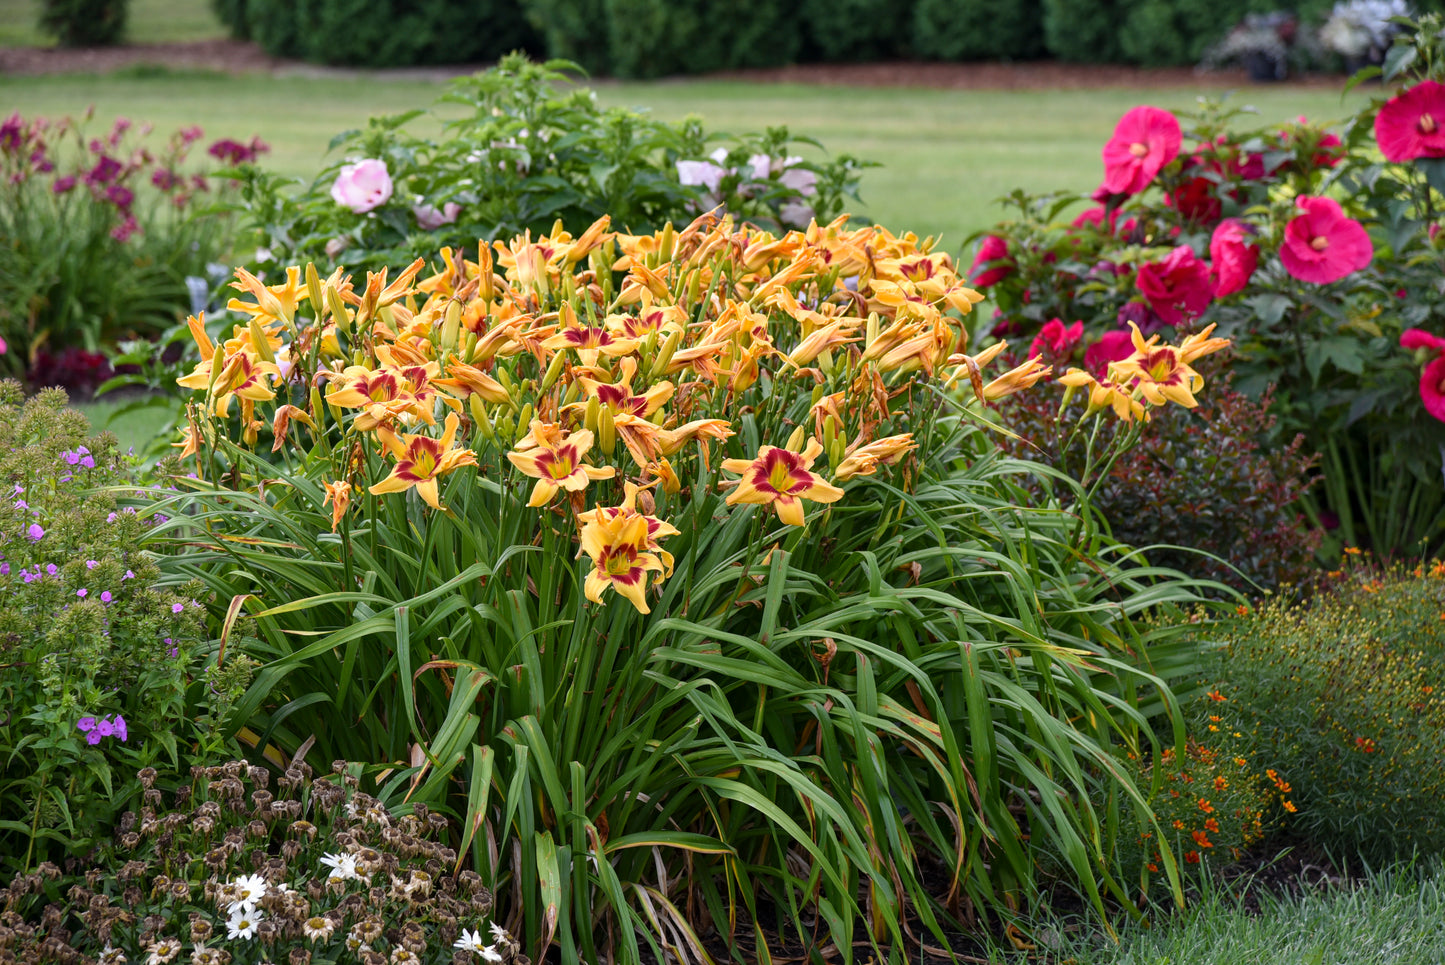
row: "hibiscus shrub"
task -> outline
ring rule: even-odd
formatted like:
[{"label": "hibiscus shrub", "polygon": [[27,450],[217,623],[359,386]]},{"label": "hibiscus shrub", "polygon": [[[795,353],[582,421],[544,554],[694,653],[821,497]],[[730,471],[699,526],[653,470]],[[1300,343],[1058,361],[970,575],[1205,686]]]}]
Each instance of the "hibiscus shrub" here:
[{"label": "hibiscus shrub", "polygon": [[[1031,337],[1052,319],[1083,322],[1086,366],[1106,382],[1108,361],[1128,349],[1127,325],[1134,323],[1147,335],[1177,326],[1214,324],[1236,342],[1235,387],[1256,399],[1273,383],[1279,445],[1303,431],[1306,448],[1320,451],[1322,483],[1303,503],[1313,523],[1326,531],[1326,553],[1337,553],[1341,545],[1371,545],[1381,552],[1417,551],[1421,540],[1435,546],[1445,535],[1445,503],[1438,483],[1445,444],[1445,398],[1433,367],[1420,382],[1419,363],[1401,348],[1401,335],[1445,311],[1439,278],[1445,267],[1445,244],[1435,224],[1445,133],[1435,133],[1436,115],[1445,123],[1445,87],[1426,78],[1399,96],[1379,98],[1336,134],[1302,121],[1270,129],[1236,129],[1241,114],[1215,104],[1186,116],[1143,105],[1127,112],[1103,151],[1105,174],[1092,206],[1074,214],[1081,197],[1012,197],[1019,216],[994,228],[979,244],[971,277],[996,304],[993,334]],[[1394,65],[1440,65],[1437,17],[1423,20],[1409,48],[1419,55],[1391,59]],[[1429,331],[1405,338],[1426,360],[1442,354]]]},{"label": "hibiscus shrub", "polygon": [[[186,278],[206,276],[206,266],[230,251],[235,235],[233,218],[210,210],[210,199],[230,189],[188,159],[203,133],[199,127],[181,128],[159,148],[146,144],[146,132],[119,118],[109,132],[97,137],[86,132],[86,121],[27,119],[16,113],[0,124],[0,371],[42,385],[65,375],[77,375],[76,388],[91,388],[107,374],[103,368],[77,372],[76,350],[94,354],[126,338],[153,337],[180,322],[191,303]],[[210,144],[209,155],[224,162],[256,157],[266,146],[254,139],[248,145],[225,139]]]},{"label": "hibiscus shrub", "polygon": [[845,195],[855,196],[862,163],[848,156],[805,163],[784,129],[772,129],[762,136],[731,139],[727,148],[709,147],[723,135],[706,133],[696,120],[673,126],[621,108],[602,110],[589,89],[563,87],[565,64],[538,65],[514,54],[489,71],[457,80],[437,105],[464,105],[472,115],[447,122],[442,140],[415,137],[403,128],[418,112],[372,120],[367,130],[346,132],[335,140],[344,154],[295,195],[285,180],[253,166],[244,169],[244,212],[278,260],[371,270],[435,255],[440,246],[474,246],[478,241],[530,231],[538,236],[559,227],[577,235],[605,213],[618,225],[641,231],[690,221],[700,212],[720,205],[746,219],[775,228],[804,227],[813,216],[825,221],[840,212]]},{"label": "hibiscus shrub", "polygon": [[18,383],[0,382],[0,479],[7,492],[0,510],[0,669],[0,871],[31,867],[38,861],[84,850],[109,831],[113,819],[139,792],[132,776],[139,767],[155,766],[167,787],[195,760],[224,749],[223,720],[228,705],[248,682],[248,665],[237,640],[222,660],[205,644],[199,586],[158,587],[159,569],[144,551],[150,534],[162,521],[142,501],[118,499],[113,488],[131,481],[131,470],[116,452],[113,436],[88,437],[86,417],[65,407],[65,393],[49,389],[25,401]]},{"label": "hibiscus shrub", "polygon": [[1445,758],[1440,754],[1445,728],[1445,563],[1410,569],[1372,565],[1364,554],[1351,554],[1343,571],[1331,574],[1337,582],[1334,592],[1317,594],[1308,606],[1277,598],[1228,626],[1227,647],[1217,652],[1210,670],[1226,698],[1230,722],[1246,737],[1249,758],[1290,786],[1287,828],[1315,840],[1376,860],[1445,849]]}]

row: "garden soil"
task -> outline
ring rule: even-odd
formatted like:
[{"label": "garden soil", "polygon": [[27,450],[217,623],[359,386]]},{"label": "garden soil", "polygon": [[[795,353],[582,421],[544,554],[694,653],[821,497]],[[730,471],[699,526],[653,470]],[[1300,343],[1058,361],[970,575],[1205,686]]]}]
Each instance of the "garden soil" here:
[{"label": "garden soil", "polygon": [[[814,64],[721,73],[716,77],[759,82],[972,90],[1050,90],[1120,88],[1142,89],[1219,87],[1236,88],[1250,84],[1243,72],[1230,70],[1202,72],[1187,68],[1147,69],[1122,66],[1066,64],[1046,61],[1018,63],[940,63],[902,62],[830,65]],[[140,45],[74,49],[23,47],[0,48],[0,75],[17,76],[69,73],[105,74],[117,71],[151,68],[218,71],[228,73],[266,73],[287,76],[331,76],[382,75],[399,79],[446,79],[473,73],[487,65],[465,65],[373,71],[324,67],[269,57],[256,44],[227,40],[212,40],[182,44]],[[1339,86],[1339,76],[1323,75],[1289,82],[1314,86]]]}]

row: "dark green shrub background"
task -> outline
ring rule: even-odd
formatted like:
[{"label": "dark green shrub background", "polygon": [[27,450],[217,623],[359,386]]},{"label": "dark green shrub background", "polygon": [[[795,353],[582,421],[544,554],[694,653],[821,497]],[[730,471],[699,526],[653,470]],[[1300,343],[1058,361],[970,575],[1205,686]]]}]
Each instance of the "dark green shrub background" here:
[{"label": "dark green shrub background", "polygon": [[913,17],[914,53],[925,59],[950,61],[1031,59],[1045,56],[1041,16],[1042,12],[1039,0],[918,0]]},{"label": "dark green shrub background", "polygon": [[40,9],[39,24],[42,31],[55,37],[63,48],[117,44],[123,39],[127,16],[128,0],[43,0]]}]

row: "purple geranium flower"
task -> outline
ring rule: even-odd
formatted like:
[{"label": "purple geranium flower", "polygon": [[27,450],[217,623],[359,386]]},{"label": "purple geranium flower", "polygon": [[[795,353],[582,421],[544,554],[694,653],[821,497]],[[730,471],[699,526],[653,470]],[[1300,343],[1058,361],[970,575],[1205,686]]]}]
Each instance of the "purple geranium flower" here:
[{"label": "purple geranium flower", "polygon": [[114,735],[116,730],[114,725],[108,717],[99,720],[96,724],[95,733],[97,733],[102,737],[109,737]]},{"label": "purple geranium flower", "polygon": [[100,598],[102,602],[107,604],[111,602],[113,598],[111,592],[107,590],[102,592]]},{"label": "purple geranium flower", "polygon": [[88,594],[88,589],[82,588],[76,591],[76,595],[81,598],[85,598]]},{"label": "purple geranium flower", "polygon": [[172,605],[172,610],[173,614],[178,614],[182,613],[184,609],[184,605],[180,603],[176,603]]}]

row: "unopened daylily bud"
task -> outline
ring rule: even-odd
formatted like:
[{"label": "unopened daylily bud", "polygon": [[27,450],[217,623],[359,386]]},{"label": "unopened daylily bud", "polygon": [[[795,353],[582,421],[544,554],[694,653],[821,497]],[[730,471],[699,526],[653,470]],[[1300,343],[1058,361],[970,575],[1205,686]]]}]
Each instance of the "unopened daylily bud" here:
[{"label": "unopened daylily bud", "polygon": [[559,351],[554,356],[544,374],[540,387],[540,392],[545,393],[551,389],[563,372],[567,353]]},{"label": "unopened daylily bud", "polygon": [[257,355],[263,362],[275,363],[275,356],[271,349],[267,335],[256,317],[252,317],[248,323],[248,327],[252,346]]},{"label": "unopened daylily bud", "polygon": [[668,221],[660,235],[657,256],[657,260],[650,262],[649,267],[671,260],[676,240],[676,232],[672,222]]},{"label": "unopened daylily bud", "polygon": [[791,451],[796,452],[800,452],[807,434],[805,426],[800,424],[793,431],[789,437],[785,448]]},{"label": "unopened daylily bud", "polygon": [[326,304],[330,309],[332,320],[339,332],[349,330],[351,323],[351,316],[338,290],[333,286],[328,284],[325,289]]},{"label": "unopened daylily bud", "polygon": [[648,375],[648,381],[656,381],[666,372],[677,350],[681,337],[681,330],[673,329],[668,335],[649,366]]},{"label": "unopened daylily bud", "polygon": [[535,408],[530,401],[522,406],[514,427],[522,427],[529,426],[535,417]]},{"label": "unopened daylily bud", "polygon": [[468,397],[469,409],[475,426],[479,432],[486,440],[495,444],[496,440],[491,421],[487,415],[482,398],[478,395],[474,394]]},{"label": "unopened daylily bud", "polygon": [[597,432],[600,413],[600,404],[597,396],[590,396],[584,411],[584,428],[589,431]]},{"label": "unopened daylily bud", "polygon": [[495,295],[495,289],[493,273],[494,263],[491,251],[485,241],[479,241],[479,249],[478,296],[484,303],[489,305],[493,302]]},{"label": "unopened daylily bud", "polygon": [[832,439],[827,443],[826,448],[831,466],[836,473],[839,466],[843,465],[846,459],[846,445],[842,437],[835,434]]},{"label": "unopened daylily bud", "polygon": [[453,300],[448,304],[445,314],[445,320],[441,330],[440,345],[444,351],[455,351],[458,346],[461,321],[461,306],[459,302]]},{"label": "unopened daylily bud", "polygon": [[596,438],[599,449],[605,454],[610,456],[615,448],[617,437],[614,420],[610,407],[602,406],[598,412]]},{"label": "unopened daylily bud", "polygon": [[327,304],[323,299],[322,285],[314,263],[308,262],[305,269],[305,280],[310,304],[315,318],[319,321],[322,317]]}]

